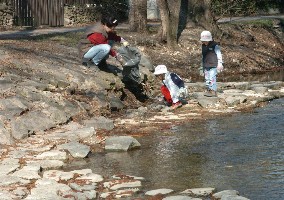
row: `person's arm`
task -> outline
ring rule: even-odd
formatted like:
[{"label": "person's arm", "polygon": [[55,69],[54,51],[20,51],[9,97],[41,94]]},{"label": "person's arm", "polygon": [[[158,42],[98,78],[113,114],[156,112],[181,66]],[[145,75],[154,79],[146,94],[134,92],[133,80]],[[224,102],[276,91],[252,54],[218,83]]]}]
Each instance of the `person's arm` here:
[{"label": "person's arm", "polygon": [[108,35],[108,39],[110,40],[114,40],[113,41],[122,43],[124,46],[128,46],[129,44],[125,39],[120,36],[117,36],[116,33],[109,33]]},{"label": "person's arm", "polygon": [[111,32],[109,33],[108,34],[108,40],[112,40],[116,42],[121,42],[122,39],[123,38],[117,35],[116,34],[115,32]]},{"label": "person's arm", "polygon": [[215,48],[215,52],[217,56],[218,64],[222,64],[223,63],[221,50],[219,45],[216,45]]},{"label": "person's arm", "polygon": [[223,68],[223,63],[221,51],[219,45],[216,45],[215,48],[215,54],[216,52],[218,62],[217,67],[217,71],[218,73],[222,72],[224,67]]}]

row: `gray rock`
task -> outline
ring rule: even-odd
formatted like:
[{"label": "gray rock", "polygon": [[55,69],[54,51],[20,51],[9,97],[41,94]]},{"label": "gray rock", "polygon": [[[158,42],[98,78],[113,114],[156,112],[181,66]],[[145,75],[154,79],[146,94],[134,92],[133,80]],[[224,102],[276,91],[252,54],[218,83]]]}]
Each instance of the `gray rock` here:
[{"label": "gray rock", "polygon": [[128,188],[133,188],[140,187],[142,186],[141,181],[137,180],[130,180],[127,182],[122,182],[119,180],[114,180],[116,181],[104,182],[104,187],[109,188],[112,190],[118,190]]},{"label": "gray rock", "polygon": [[77,158],[84,158],[88,156],[86,155],[88,155],[90,151],[90,147],[74,141],[75,142],[70,142],[65,144],[59,145],[58,144],[57,149],[62,150],[62,149],[66,150],[70,153],[72,157]]},{"label": "gray rock", "polygon": [[163,194],[163,195],[172,193],[174,190],[170,189],[163,188],[161,189],[151,190],[146,192],[145,195],[154,196],[158,194]]},{"label": "gray rock", "polygon": [[31,194],[26,197],[25,199],[30,200],[40,199],[44,199],[48,200],[55,199],[57,200],[66,199],[59,195],[63,193],[66,194],[67,192],[72,193],[72,189],[68,186],[64,184],[58,183],[56,181],[52,180],[44,179],[40,179],[35,182],[35,187],[31,189]]},{"label": "gray rock", "polygon": [[221,191],[212,195],[215,199],[220,199],[224,196],[231,195],[239,195],[239,192],[235,190],[223,190],[225,191]]},{"label": "gray rock", "polygon": [[94,190],[98,187],[97,186],[95,183],[83,185],[79,185],[75,183],[70,183],[69,186],[73,189],[77,191],[82,191],[80,192],[85,191],[89,191]]},{"label": "gray rock", "polygon": [[19,177],[8,175],[1,175],[0,178],[0,185],[1,187],[6,186],[12,185],[15,184],[22,184],[20,183],[27,184],[31,182],[26,180],[25,180]]},{"label": "gray rock", "polygon": [[87,180],[93,183],[97,183],[102,181],[104,180],[102,176],[97,174],[92,173],[88,173],[90,174],[83,175],[75,179],[78,180]]},{"label": "gray rock", "polygon": [[250,199],[241,196],[235,195],[223,195],[221,198],[221,200],[248,200]]},{"label": "gray rock", "polygon": [[78,138],[80,140],[94,136],[96,133],[95,128],[91,126],[92,127],[88,127],[80,128],[70,133],[76,135]]},{"label": "gray rock", "polygon": [[5,165],[1,163],[0,166],[0,176],[4,175],[8,175],[9,173],[13,172],[20,167],[20,166],[19,162],[18,164],[9,164]]},{"label": "gray rock", "polygon": [[130,136],[114,136],[112,137],[108,137],[105,142],[105,149],[109,151],[127,151],[136,148],[140,147],[141,145],[136,139]]},{"label": "gray rock", "polygon": [[191,188],[193,189],[188,189],[180,193],[182,194],[186,194],[196,196],[200,196],[205,197],[210,195],[217,189],[213,188]]},{"label": "gray rock", "polygon": [[35,179],[39,179],[42,177],[39,175],[40,169],[40,165],[27,165],[29,166],[25,166],[21,169],[13,173],[12,176],[16,176],[21,178],[30,180]]},{"label": "gray rock", "polygon": [[178,195],[176,196],[171,196],[163,198],[163,200],[201,200],[203,199],[191,197],[188,196]]},{"label": "gray rock", "polygon": [[17,187],[16,189],[12,191],[13,194],[17,196],[17,197],[21,199],[29,193],[29,190],[25,187]]},{"label": "gray rock", "polygon": [[3,117],[1,115],[0,118],[0,144],[3,144],[10,145],[14,143],[14,139],[13,138],[10,134],[8,130],[7,130],[5,126]]},{"label": "gray rock", "polygon": [[[236,95],[230,96],[232,95],[226,95],[222,96],[225,101],[227,105],[231,107],[232,106],[236,106],[240,104],[245,102],[247,100],[247,96],[239,94],[240,95]],[[220,95],[219,97],[221,98]]]},{"label": "gray rock", "polygon": [[67,158],[66,152],[61,151],[57,150],[51,150],[53,151],[48,151],[40,154],[36,156],[36,159],[49,160],[66,160]]},{"label": "gray rock", "polygon": [[56,169],[61,168],[65,165],[63,161],[59,160],[39,160],[37,161],[28,161],[28,163],[38,163],[41,167],[41,168],[45,170],[48,169]]},{"label": "gray rock", "polygon": [[84,169],[80,170],[76,170],[70,171],[75,174],[84,175],[91,174],[92,172],[92,170],[90,169]]},{"label": "gray rock", "polygon": [[90,120],[86,120],[85,119],[84,124],[89,127],[94,127],[96,129],[100,129],[111,130],[115,127],[114,126],[113,120],[106,118],[103,116],[98,116],[100,117],[95,117]]},{"label": "gray rock", "polygon": [[122,110],[125,106],[121,100],[119,99],[121,98],[116,97],[112,97],[108,100],[110,100],[110,108],[113,110]]},{"label": "gray rock", "polygon": [[1,200],[5,200],[18,199],[18,198],[15,194],[11,194],[13,193],[7,191],[1,190],[0,192],[0,196]]},{"label": "gray rock", "polygon": [[200,105],[204,108],[209,108],[216,107],[216,105],[219,101],[219,98],[217,97],[204,97],[206,96],[200,97],[200,95],[197,99],[197,100],[199,104]]},{"label": "gray rock", "polygon": [[61,180],[63,181],[67,181],[73,178],[74,177],[74,173],[72,172],[66,172],[58,170],[46,170],[48,171],[44,171],[43,176],[43,178],[50,179],[57,181],[57,182]]},{"label": "gray rock", "polygon": [[257,93],[259,93],[263,94],[267,92],[268,92],[268,88],[266,87],[260,86],[256,87],[255,85],[255,87],[251,87],[251,89]]},{"label": "gray rock", "polygon": [[11,128],[12,136],[16,139],[22,139],[27,137],[33,134],[38,131],[48,129],[52,127],[55,127],[56,123],[55,123],[47,116],[43,113],[39,111],[35,111],[37,112],[29,112],[25,115],[22,115],[17,118],[11,120]]}]

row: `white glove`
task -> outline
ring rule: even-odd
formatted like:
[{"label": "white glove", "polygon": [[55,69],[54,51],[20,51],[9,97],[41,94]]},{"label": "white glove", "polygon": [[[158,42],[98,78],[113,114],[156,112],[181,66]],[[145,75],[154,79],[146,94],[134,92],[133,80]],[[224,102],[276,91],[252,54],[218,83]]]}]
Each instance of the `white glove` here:
[{"label": "white glove", "polygon": [[122,43],[124,47],[125,45],[125,47],[129,46],[129,43],[126,41]]},{"label": "white glove", "polygon": [[179,91],[179,97],[183,99],[186,99],[188,96],[188,92],[187,88],[180,88]]},{"label": "white glove", "polygon": [[222,63],[218,63],[217,67],[217,71],[218,73],[222,72],[224,67],[223,67]]},{"label": "white glove", "polygon": [[125,39],[121,37],[121,43],[124,44],[122,45],[126,47],[130,45],[129,44]]}]

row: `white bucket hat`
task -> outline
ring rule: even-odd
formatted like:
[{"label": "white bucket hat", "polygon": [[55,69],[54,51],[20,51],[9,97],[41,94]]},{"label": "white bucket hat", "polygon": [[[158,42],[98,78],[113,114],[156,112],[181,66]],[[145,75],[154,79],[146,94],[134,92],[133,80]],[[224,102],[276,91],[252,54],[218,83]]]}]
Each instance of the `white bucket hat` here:
[{"label": "white bucket hat", "polygon": [[213,39],[212,40],[212,36],[211,32],[207,31],[204,31],[201,33],[201,37],[200,41],[212,41]]},{"label": "white bucket hat", "polygon": [[165,74],[168,72],[167,67],[164,65],[159,65],[155,68],[154,75]]}]

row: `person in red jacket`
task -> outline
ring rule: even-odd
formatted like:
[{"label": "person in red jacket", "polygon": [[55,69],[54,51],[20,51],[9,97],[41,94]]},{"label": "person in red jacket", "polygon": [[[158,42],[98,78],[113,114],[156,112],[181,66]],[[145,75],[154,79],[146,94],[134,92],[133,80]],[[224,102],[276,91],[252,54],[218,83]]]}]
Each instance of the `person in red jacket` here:
[{"label": "person in red jacket", "polygon": [[88,63],[93,62],[96,66],[101,67],[106,65],[106,60],[110,55],[116,58],[120,62],[122,62],[122,59],[114,49],[112,49],[112,44],[115,42],[119,42],[123,43],[126,47],[129,43],[124,39],[116,34],[114,30],[118,24],[118,20],[113,17],[106,16],[108,17],[102,17],[101,21],[86,29],[86,31],[83,35],[79,43],[79,53],[82,60],[82,65],[88,66]]}]

